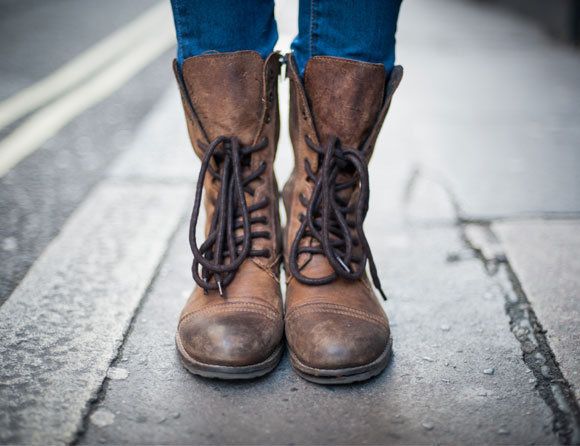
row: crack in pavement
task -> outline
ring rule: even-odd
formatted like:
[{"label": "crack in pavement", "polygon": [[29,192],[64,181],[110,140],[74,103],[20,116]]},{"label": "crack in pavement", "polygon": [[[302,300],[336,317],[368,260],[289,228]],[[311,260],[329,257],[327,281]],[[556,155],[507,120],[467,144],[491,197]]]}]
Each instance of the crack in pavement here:
[{"label": "crack in pavement", "polygon": [[[535,376],[536,380],[536,389],[553,414],[552,429],[562,444],[580,444],[580,410],[574,392],[569,383],[564,377],[554,353],[549,344],[546,334],[525,293],[517,276],[503,253],[490,256],[485,247],[477,244],[466,234],[466,226],[461,226],[463,239],[466,245],[483,263],[487,273],[495,278],[503,293],[505,301],[505,309],[510,321],[510,329],[520,344],[522,351],[522,359]],[[492,243],[499,243],[488,225],[478,225],[480,229]]]},{"label": "crack in pavement", "polygon": [[[510,329],[522,349],[522,360],[532,372],[536,381],[535,388],[553,414],[552,429],[561,444],[580,444],[580,410],[573,390],[570,384],[564,377],[554,353],[549,344],[546,334],[503,250],[498,239],[491,229],[492,222],[499,220],[519,219],[525,216],[482,220],[470,218],[464,215],[458,198],[449,184],[442,175],[415,166],[410,174],[404,190],[403,202],[407,204],[411,202],[414,190],[419,182],[424,179],[437,185],[444,191],[455,213],[456,223],[469,253],[450,253],[446,261],[456,262],[475,257],[480,259],[487,274],[494,278],[501,290],[505,300],[505,310],[510,322]],[[578,214],[569,214],[568,218],[577,218]],[[539,214],[544,218],[550,218],[550,214]],[[552,217],[562,218],[560,214]]]},{"label": "crack in pavement", "polygon": [[569,383],[564,377],[546,336],[546,332],[543,328],[509,263],[502,261],[498,268],[497,278],[504,292],[506,312],[510,319],[510,329],[521,345],[524,362],[533,373],[536,379],[536,389],[554,414],[553,423],[553,430],[562,444],[580,444],[580,411],[573,391]]}]

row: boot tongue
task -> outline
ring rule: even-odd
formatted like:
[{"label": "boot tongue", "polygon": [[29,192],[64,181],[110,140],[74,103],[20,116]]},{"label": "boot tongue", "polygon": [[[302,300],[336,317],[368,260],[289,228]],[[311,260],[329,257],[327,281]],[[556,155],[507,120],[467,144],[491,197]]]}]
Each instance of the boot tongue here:
[{"label": "boot tongue", "polygon": [[183,78],[194,110],[210,142],[220,136],[236,136],[245,145],[250,145],[258,132],[262,113],[262,90],[264,61],[258,53],[251,51],[203,55],[189,58],[184,61],[182,67]]},{"label": "boot tongue", "polygon": [[305,73],[304,86],[311,108],[315,125],[321,144],[325,144],[331,136],[337,136],[345,147],[358,148],[368,137],[375,123],[382,105],[383,101],[386,78],[386,72],[382,64],[375,64],[331,57],[315,56],[308,62]]}]

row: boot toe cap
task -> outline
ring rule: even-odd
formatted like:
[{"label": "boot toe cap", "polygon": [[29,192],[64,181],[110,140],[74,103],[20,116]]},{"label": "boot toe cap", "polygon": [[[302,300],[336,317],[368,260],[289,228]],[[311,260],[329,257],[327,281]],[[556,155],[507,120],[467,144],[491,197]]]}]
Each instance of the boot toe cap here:
[{"label": "boot toe cap", "polygon": [[250,311],[246,308],[236,306],[222,307],[209,311],[199,312],[184,316],[181,320],[178,330],[179,340],[185,352],[195,360],[205,364],[228,366],[243,366],[257,364],[267,359],[281,342],[283,328],[282,319],[273,314],[271,310],[263,312],[256,310]]},{"label": "boot toe cap", "polygon": [[366,319],[358,314],[353,316],[344,312],[311,311],[302,313],[297,317],[288,317],[286,324],[286,333],[290,349],[301,363],[311,368],[327,370],[351,368],[367,365],[378,359],[388,348],[390,333],[387,322],[382,323],[378,321]]}]

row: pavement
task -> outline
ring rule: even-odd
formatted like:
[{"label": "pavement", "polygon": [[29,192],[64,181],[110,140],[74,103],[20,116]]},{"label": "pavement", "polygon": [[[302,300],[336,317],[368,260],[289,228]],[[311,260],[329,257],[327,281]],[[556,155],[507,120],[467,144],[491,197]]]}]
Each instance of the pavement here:
[{"label": "pavement", "polygon": [[[292,370],[286,355],[275,372],[261,379],[229,383],[194,377],[179,366],[173,339],[178,314],[192,288],[187,224],[198,164],[189,147],[178,96],[170,74],[171,50],[162,52],[145,67],[92,107],[80,112],[0,177],[0,444],[580,444],[579,376],[580,208],[580,53],[549,39],[532,24],[500,8],[466,0],[416,0],[403,3],[398,34],[398,59],[407,72],[377,145],[371,168],[371,207],[365,226],[389,301],[384,304],[392,324],[395,354],[385,373],[363,384],[323,387],[301,380]],[[9,1],[0,6],[5,59],[0,64],[0,102],[35,84],[100,40],[139,17],[153,2],[88,2],[42,1]],[[287,82],[281,79],[282,130],[276,169],[280,184],[288,177],[292,159],[287,131]],[[286,48],[295,32],[296,2],[281,0],[277,6],[281,50]],[[39,111],[33,110],[1,130],[0,138],[8,136]],[[25,25],[31,33],[12,47],[7,41]],[[76,17],[94,17],[89,26],[80,26]],[[35,64],[27,63],[24,54],[38,55]]]}]

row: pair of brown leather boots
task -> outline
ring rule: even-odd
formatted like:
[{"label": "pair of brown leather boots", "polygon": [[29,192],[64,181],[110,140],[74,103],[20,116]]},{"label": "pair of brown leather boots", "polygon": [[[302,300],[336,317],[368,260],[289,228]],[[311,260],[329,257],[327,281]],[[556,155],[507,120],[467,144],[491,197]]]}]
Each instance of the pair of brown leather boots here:
[{"label": "pair of brown leather boots", "polygon": [[[402,76],[402,67],[395,67],[389,77],[382,65],[328,57],[313,57],[309,62],[302,82],[291,54],[286,59],[286,73],[290,80],[290,129],[295,158],[294,170],[282,193],[287,217],[285,229],[281,228],[278,206],[279,193],[273,169],[279,130],[277,85],[282,61],[278,52],[263,60],[256,52],[246,51],[198,56],[185,60],[180,70],[175,63],[191,142],[202,161],[189,236],[194,257],[192,272],[197,286],[181,314],[176,339],[181,361],[190,372],[207,377],[227,379],[255,378],[273,370],[282,356],[285,332],[293,367],[301,377],[317,383],[335,384],[366,380],[385,369],[391,352],[391,338],[388,320],[364,271],[368,260],[374,287],[381,289],[363,226],[369,199],[368,161],[394,92]],[[203,192],[206,215],[205,241],[199,243],[196,233]],[[279,277],[282,259],[286,270],[286,300],[284,309]]]}]

